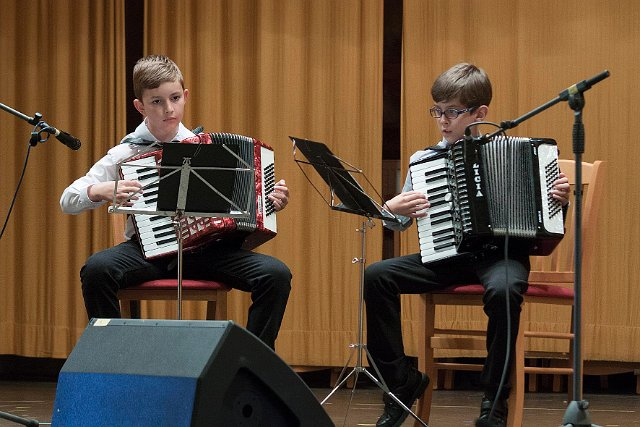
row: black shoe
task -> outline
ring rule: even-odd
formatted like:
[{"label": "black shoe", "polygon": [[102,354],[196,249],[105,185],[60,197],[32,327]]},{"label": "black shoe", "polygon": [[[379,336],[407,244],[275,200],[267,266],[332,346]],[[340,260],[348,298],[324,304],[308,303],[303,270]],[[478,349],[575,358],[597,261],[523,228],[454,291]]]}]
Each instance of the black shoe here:
[{"label": "black shoe", "polygon": [[507,403],[506,399],[498,399],[496,402],[492,417],[489,419],[494,402],[493,400],[489,400],[486,396],[484,396],[481,403],[481,411],[480,416],[475,422],[476,427],[502,427],[506,426],[507,415],[508,411]]},{"label": "black shoe", "polygon": [[[409,376],[405,384],[391,391],[401,402],[409,408],[411,408],[417,399],[421,397],[429,383],[429,379],[427,375],[416,370],[417,369],[413,369],[409,372]],[[383,398],[385,405],[383,414],[381,415],[376,424],[377,427],[399,427],[409,414],[386,393]]]}]

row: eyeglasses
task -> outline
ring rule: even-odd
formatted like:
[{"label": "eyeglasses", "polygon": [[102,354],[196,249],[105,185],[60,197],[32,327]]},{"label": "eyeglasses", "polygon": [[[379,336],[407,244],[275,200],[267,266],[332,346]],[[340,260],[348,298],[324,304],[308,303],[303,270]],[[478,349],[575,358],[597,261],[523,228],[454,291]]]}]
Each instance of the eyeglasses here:
[{"label": "eyeglasses", "polygon": [[463,109],[449,108],[443,110],[435,106],[429,109],[430,115],[434,118],[439,118],[443,115],[448,119],[456,119],[459,115],[467,112],[471,112],[478,107],[472,107]]}]

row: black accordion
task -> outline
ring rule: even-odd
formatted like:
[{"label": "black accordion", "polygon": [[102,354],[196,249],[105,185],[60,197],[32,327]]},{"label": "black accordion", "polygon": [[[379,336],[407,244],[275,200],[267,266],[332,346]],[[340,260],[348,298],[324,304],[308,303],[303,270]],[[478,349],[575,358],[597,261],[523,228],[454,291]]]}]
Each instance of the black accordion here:
[{"label": "black accordion", "polygon": [[553,183],[559,176],[557,144],[553,139],[500,136],[489,140],[484,139],[461,140],[434,155],[411,164],[410,171],[413,189],[425,193],[430,203],[427,216],[417,219],[418,233],[422,262],[426,264],[437,262],[466,253],[477,253],[495,247],[508,235],[511,242],[528,249],[530,255],[549,255],[564,236],[564,221],[561,203],[550,196]]}]

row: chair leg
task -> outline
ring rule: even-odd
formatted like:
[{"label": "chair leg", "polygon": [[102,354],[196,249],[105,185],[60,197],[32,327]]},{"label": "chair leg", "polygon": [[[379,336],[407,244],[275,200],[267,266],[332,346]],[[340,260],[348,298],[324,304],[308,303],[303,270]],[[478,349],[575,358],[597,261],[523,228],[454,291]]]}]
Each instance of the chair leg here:
[{"label": "chair leg", "polygon": [[523,420],[524,403],[525,379],[524,367],[525,367],[524,325],[521,324],[517,335],[511,375],[511,392],[508,403],[509,410],[508,415],[507,426],[512,427],[518,427],[522,426]]},{"label": "chair leg", "polygon": [[218,317],[217,309],[217,305],[216,301],[208,301],[207,304],[206,320],[220,320]]},{"label": "chair leg", "polygon": [[216,299],[216,308],[217,320],[228,320],[227,302],[229,293],[229,291],[218,291]]},{"label": "chair leg", "polygon": [[[426,294],[421,298],[424,305],[422,324],[426,325],[425,326],[424,334],[418,339],[419,363],[419,369],[427,374],[431,380],[421,399],[418,400],[416,414],[425,422],[429,421],[431,407],[433,394],[434,383],[437,383],[437,372],[434,366],[434,352],[430,342],[434,334],[435,308],[430,294]],[[414,425],[417,427],[421,425],[417,420]]]},{"label": "chair leg", "polygon": [[444,383],[443,388],[446,390],[453,390],[454,388],[454,381],[455,371],[451,369],[448,369],[444,371]]},{"label": "chair leg", "polygon": [[[552,386],[552,391],[555,393],[559,393],[559,392],[563,391],[563,376],[559,374],[555,374],[553,375]],[[571,380],[572,382],[571,376],[569,376],[569,389],[571,386]],[[568,393],[569,401],[571,401],[570,394],[571,396],[571,390],[569,390]],[[570,360],[571,362],[571,357]]]},{"label": "chair leg", "polygon": [[599,376],[599,382],[601,390],[608,390],[609,385],[608,378],[609,378],[608,375],[604,374]]},{"label": "chair leg", "polygon": [[227,312],[227,300],[229,296],[229,291],[218,291],[218,296],[216,299],[216,308],[218,315],[218,319],[222,320],[226,320],[229,318],[229,314]]},{"label": "chair leg", "polygon": [[131,318],[132,312],[132,301],[123,299],[121,301],[120,299],[120,304],[121,310],[120,308],[122,318]]},{"label": "chair leg", "polygon": [[135,300],[131,300],[130,303],[130,314],[131,318],[136,319],[140,319],[141,317],[141,306],[140,301]]},{"label": "chair leg", "polygon": [[227,299],[228,291],[216,291],[216,301],[208,301],[207,306],[206,320],[228,320],[227,311]]},{"label": "chair leg", "polygon": [[[538,390],[538,375],[534,373],[530,373],[529,375],[528,373],[528,392],[533,393],[537,392]],[[537,366],[542,365],[545,363],[544,362],[536,360],[535,360],[531,362],[533,366]]]}]

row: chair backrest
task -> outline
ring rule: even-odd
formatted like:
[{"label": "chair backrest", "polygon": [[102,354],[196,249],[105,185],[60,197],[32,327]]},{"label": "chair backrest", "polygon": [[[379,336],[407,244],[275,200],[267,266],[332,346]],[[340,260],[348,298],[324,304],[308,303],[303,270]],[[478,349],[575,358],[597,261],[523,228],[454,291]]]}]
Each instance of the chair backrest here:
[{"label": "chair backrest", "polygon": [[[582,189],[583,193],[582,206],[582,260],[584,265],[591,264],[590,262],[595,244],[595,231],[597,227],[597,217],[601,196],[604,170],[602,161],[595,161],[591,163],[582,162]],[[535,279],[537,272],[560,272],[573,273],[574,267],[575,202],[575,198],[571,198],[570,204],[565,222],[565,235],[563,239],[550,256],[540,257],[531,257],[532,265],[530,279]],[[575,196],[575,180],[576,176],[575,161],[571,160],[559,160],[560,169],[568,177],[572,192]]]}]

